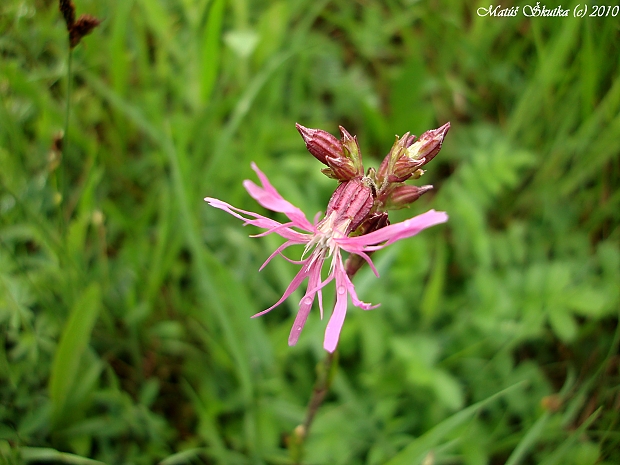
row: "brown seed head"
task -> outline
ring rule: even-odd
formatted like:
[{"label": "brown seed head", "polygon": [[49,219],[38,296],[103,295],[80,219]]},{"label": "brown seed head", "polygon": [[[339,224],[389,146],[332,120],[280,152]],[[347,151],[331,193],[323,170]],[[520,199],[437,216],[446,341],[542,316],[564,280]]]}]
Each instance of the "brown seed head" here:
[{"label": "brown seed head", "polygon": [[70,29],[70,47],[73,48],[78,45],[81,39],[92,31],[96,27],[102,22],[93,16],[85,14],[80,16]]},{"label": "brown seed head", "polygon": [[71,0],[59,0],[59,9],[63,16],[65,20],[67,28],[67,31],[70,31],[75,22],[75,6]]}]

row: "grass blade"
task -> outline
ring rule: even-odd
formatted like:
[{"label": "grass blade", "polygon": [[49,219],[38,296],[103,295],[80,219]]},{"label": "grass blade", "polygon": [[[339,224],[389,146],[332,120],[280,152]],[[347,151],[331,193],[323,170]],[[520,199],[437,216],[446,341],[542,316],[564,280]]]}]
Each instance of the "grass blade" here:
[{"label": "grass blade", "polygon": [[520,382],[466,408],[446,419],[424,434],[414,440],[399,453],[389,461],[386,465],[408,465],[419,464],[429,452],[438,446],[443,439],[459,427],[468,421],[482,409],[489,404],[524,384],[524,382]]},{"label": "grass blade", "polygon": [[91,333],[99,312],[100,306],[101,293],[98,284],[92,283],[83,293],[72,308],[70,316],[63,331],[54,359],[49,384],[49,389],[52,406],[52,418],[55,423],[61,421],[65,412],[65,407],[76,378],[81,357],[90,339]]}]

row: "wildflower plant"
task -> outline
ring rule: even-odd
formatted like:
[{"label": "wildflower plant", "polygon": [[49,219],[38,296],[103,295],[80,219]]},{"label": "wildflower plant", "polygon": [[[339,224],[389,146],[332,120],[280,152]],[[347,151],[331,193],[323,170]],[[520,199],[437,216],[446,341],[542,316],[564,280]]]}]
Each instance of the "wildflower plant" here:
[{"label": "wildflower plant", "polygon": [[[401,239],[410,237],[429,227],[448,221],[447,213],[432,210],[399,223],[390,224],[387,210],[406,207],[433,187],[429,185],[419,186],[404,184],[408,179],[419,179],[424,173],[422,167],[429,163],[439,151],[450,124],[446,123],[438,129],[427,131],[418,138],[408,133],[398,138],[377,170],[370,168],[365,172],[357,139],[340,126],[341,140],[325,131],[296,125],[310,153],[327,167],[321,172],[339,182],[329,202],[324,216],[317,215],[311,223],[301,210],[283,198],[271,184],[265,174],[252,162],[252,167],[261,182],[260,186],[249,180],[244,181],[244,188],[263,208],[286,215],[289,221],[282,223],[254,212],[242,210],[215,198],[204,198],[208,203],[244,221],[244,225],[252,225],[265,230],[254,237],[275,233],[287,240],[273,252],[262,265],[261,270],[277,255],[302,266],[282,296],[274,305],[254,315],[261,316],[281,304],[307,279],[308,283],[288,339],[289,346],[296,344],[316,298],[323,318],[322,291],[329,282],[335,281],[336,301],[325,331],[324,348],[332,354],[336,349],[346,314],[349,296],[354,306],[368,311],[378,306],[363,302],[358,297],[351,278],[366,262],[377,276],[379,275],[371,259],[371,254]],[[291,245],[304,245],[305,249],[300,260],[293,260],[282,253]],[[329,261],[327,277],[323,279],[322,268]],[[343,251],[348,253],[348,259],[343,260]]]}]

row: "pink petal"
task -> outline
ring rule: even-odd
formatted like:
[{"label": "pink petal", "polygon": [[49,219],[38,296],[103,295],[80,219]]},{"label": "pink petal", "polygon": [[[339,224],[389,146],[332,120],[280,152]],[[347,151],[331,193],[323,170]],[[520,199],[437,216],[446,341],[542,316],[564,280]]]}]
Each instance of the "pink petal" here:
[{"label": "pink petal", "polygon": [[302,266],[302,267],[295,277],[293,279],[280,299],[276,303],[270,307],[260,312],[253,315],[252,318],[258,317],[267,313],[282,303],[300,286],[304,279],[308,276],[309,272],[306,268],[306,266]]},{"label": "pink petal", "polygon": [[340,332],[344,323],[344,319],[347,313],[347,282],[348,278],[342,262],[342,258],[340,251],[336,251],[333,258],[334,262],[334,270],[332,275],[336,280],[336,302],[334,309],[325,329],[325,339],[323,342],[323,348],[329,352],[333,352],[338,344],[340,337]]},{"label": "pink petal", "polygon": [[354,305],[365,310],[374,309],[380,305],[373,305],[360,301],[356,293],[354,286],[346,272],[339,252],[335,252],[338,254],[334,258],[336,261],[334,268],[334,272],[336,283],[336,303],[332,314],[326,328],[324,343],[324,349],[332,353],[336,348],[338,343],[341,330],[343,326],[346,314],[347,308],[348,295],[350,295]]},{"label": "pink petal", "polygon": [[[265,235],[275,233],[289,240],[299,243],[305,243],[309,241],[306,235],[291,229],[292,223],[282,224],[276,221],[256,213],[243,210],[235,207],[218,199],[207,197],[204,200],[214,207],[222,210],[243,221],[245,225],[251,225],[268,230],[260,234],[256,235],[256,237]],[[252,218],[247,218],[240,214],[241,213],[249,216]]]},{"label": "pink petal", "polygon": [[324,349],[333,353],[337,346],[346,314],[348,297],[346,285],[343,278],[347,277],[341,262],[339,266],[338,263],[335,268],[336,290],[336,303],[332,314],[327,325],[324,340]]},{"label": "pink petal", "polygon": [[305,260],[293,260],[285,256],[282,252],[287,248],[293,245],[299,244],[297,242],[291,241],[287,241],[287,242],[278,247],[264,262],[259,269],[260,272],[276,255],[280,255],[286,260],[292,263],[297,264],[303,264]]},{"label": "pink petal", "polygon": [[322,263],[317,261],[313,262],[308,269],[309,281],[306,293],[300,302],[298,311],[289,336],[288,342],[289,346],[294,346],[297,342],[311,310],[317,292],[316,288],[320,278]]},{"label": "pink petal", "polygon": [[380,304],[373,305],[362,301],[358,298],[353,284],[347,274],[345,273],[344,277],[347,290],[351,298],[354,305],[364,310],[370,310],[376,308],[380,306]]},{"label": "pink petal", "polygon": [[267,177],[258,168],[255,163],[252,163],[252,168],[256,173],[262,184],[262,188],[248,180],[244,181],[243,185],[251,196],[261,205],[266,208],[273,211],[283,213],[293,222],[294,226],[298,227],[307,231],[313,231],[313,227],[309,222],[302,211],[284,199],[270,183]]},{"label": "pink petal", "polygon": [[357,253],[360,251],[372,251],[381,249],[390,244],[398,240],[410,237],[431,226],[445,222],[449,219],[445,212],[438,212],[434,210],[429,210],[427,212],[402,222],[390,225],[368,234],[360,236],[341,238],[337,239],[339,245],[345,250],[352,253]]}]

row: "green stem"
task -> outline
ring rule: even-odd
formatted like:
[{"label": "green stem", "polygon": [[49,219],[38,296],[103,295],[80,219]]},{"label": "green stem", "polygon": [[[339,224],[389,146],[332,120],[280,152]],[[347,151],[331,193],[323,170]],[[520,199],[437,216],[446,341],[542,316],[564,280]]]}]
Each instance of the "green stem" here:
[{"label": "green stem", "polygon": [[72,65],[73,49],[70,47],[68,56],[67,75],[67,87],[65,107],[65,117],[62,141],[61,160],[61,165],[56,169],[57,177],[57,184],[56,188],[61,195],[64,195],[64,184],[62,164],[63,159],[66,158],[68,144],[70,109],[72,85]]},{"label": "green stem", "polygon": [[337,359],[337,350],[332,353],[328,353],[326,357],[317,367],[317,377],[308,406],[304,422],[295,428],[290,438],[289,447],[292,460],[295,465],[301,465],[301,461],[303,457],[304,447],[305,442],[316,414],[324,399],[328,391],[332,381]]},{"label": "green stem", "polygon": [[308,407],[306,418],[302,426],[306,435],[308,434],[314,418],[328,391],[331,384],[332,376],[332,368],[337,357],[337,352],[335,351],[332,353],[328,353],[323,363],[318,366],[318,375]]},{"label": "green stem", "polygon": [[72,49],[69,50],[68,61],[67,82],[67,86],[65,116],[64,133],[65,143],[68,136],[69,124],[70,103],[70,99],[72,78],[72,58],[73,54]]}]

